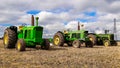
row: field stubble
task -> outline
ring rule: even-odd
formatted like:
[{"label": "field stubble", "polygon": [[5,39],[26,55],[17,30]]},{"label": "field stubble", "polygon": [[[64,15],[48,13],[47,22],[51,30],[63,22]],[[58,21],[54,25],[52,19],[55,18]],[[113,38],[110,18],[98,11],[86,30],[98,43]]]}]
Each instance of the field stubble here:
[{"label": "field stubble", "polygon": [[53,46],[49,49],[51,50],[42,50],[40,49],[38,50],[34,48],[27,48],[26,51],[22,52],[15,51],[17,50],[15,49],[4,49],[2,41],[0,41],[0,68],[120,68],[120,46],[112,46],[108,47],[100,46],[96,46],[92,48],[87,48],[83,47],[79,48],[67,47],[61,47]]}]

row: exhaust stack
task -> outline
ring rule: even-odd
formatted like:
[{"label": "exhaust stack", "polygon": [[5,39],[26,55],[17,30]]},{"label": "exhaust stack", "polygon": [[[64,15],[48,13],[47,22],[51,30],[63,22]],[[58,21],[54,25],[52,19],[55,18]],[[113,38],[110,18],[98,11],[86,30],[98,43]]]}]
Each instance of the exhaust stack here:
[{"label": "exhaust stack", "polygon": [[32,14],[31,19],[31,26],[34,26],[34,16]]},{"label": "exhaust stack", "polygon": [[36,26],[38,26],[38,21],[39,17],[36,17]]},{"label": "exhaust stack", "polygon": [[78,21],[78,30],[80,30],[80,25]]}]

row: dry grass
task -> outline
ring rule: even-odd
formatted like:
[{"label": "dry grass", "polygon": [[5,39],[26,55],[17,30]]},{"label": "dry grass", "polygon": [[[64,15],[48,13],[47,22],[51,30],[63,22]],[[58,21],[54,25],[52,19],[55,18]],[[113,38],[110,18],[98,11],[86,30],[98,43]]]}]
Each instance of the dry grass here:
[{"label": "dry grass", "polygon": [[32,48],[26,48],[28,49],[24,52],[19,52],[14,49],[4,49],[3,46],[2,41],[0,41],[0,68],[120,68],[120,46],[114,46],[108,47],[100,46],[96,46],[93,48],[87,48],[83,47],[79,48],[67,47],[51,47],[50,50],[40,50],[39,48],[39,50]]}]

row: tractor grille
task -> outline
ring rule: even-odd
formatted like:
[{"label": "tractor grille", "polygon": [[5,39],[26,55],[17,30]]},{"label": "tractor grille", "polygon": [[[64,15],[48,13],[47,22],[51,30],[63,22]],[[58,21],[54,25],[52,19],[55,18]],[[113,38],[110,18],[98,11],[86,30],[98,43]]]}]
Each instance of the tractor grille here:
[{"label": "tractor grille", "polygon": [[43,29],[38,27],[35,29],[35,35],[36,41],[41,41],[42,39],[42,37]]},{"label": "tractor grille", "polygon": [[113,33],[110,37],[110,40],[114,40],[114,34]]}]

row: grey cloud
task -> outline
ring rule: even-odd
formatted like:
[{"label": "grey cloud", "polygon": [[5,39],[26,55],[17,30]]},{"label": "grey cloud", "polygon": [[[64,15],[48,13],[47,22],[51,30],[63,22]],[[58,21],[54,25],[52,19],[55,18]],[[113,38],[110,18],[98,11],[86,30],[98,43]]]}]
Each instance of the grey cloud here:
[{"label": "grey cloud", "polygon": [[[90,20],[95,19],[97,20],[96,23],[89,23],[88,21],[89,25],[88,28],[91,28],[91,31],[97,29],[95,28],[100,27],[104,29],[105,25],[104,27],[102,24],[107,23],[111,23],[113,18],[114,17],[119,18],[120,16],[120,10],[119,6],[120,2],[119,0],[63,0],[65,1],[61,0],[29,0],[1,0],[0,5],[0,9],[3,9],[0,12],[1,20],[0,18],[0,23],[9,23],[14,25],[15,24],[21,23],[25,23],[29,24],[30,20],[30,15],[26,14],[27,11],[32,10],[41,10],[41,12],[46,11],[47,14],[48,12],[47,11],[54,11],[54,9],[62,8],[65,9],[72,7],[71,8],[69,11],[65,12],[64,11],[59,13],[60,14],[49,12],[51,13],[49,14],[41,15],[37,15],[40,16],[39,24],[45,27],[45,33],[49,33],[52,34],[56,32],[58,30],[63,30],[61,29],[65,28],[65,24],[63,23],[67,22],[67,24],[70,24],[70,22],[77,19],[77,18]],[[86,16],[82,13],[86,11],[88,12],[91,11],[96,11],[97,13],[97,18],[93,17]],[[95,24],[100,24],[98,25],[93,25]],[[97,26],[95,27],[90,27],[92,26]],[[60,24],[59,25],[59,26],[56,25]],[[102,23],[99,23],[100,22]]]}]

